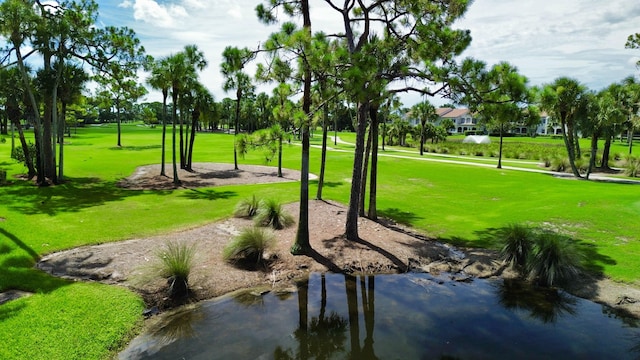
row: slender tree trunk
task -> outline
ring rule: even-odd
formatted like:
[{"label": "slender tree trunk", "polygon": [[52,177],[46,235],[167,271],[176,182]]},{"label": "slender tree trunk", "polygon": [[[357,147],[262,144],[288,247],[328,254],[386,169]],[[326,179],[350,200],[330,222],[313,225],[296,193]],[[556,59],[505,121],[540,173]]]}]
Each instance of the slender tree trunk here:
[{"label": "slender tree trunk", "polygon": [[631,156],[633,149],[633,143],[634,129],[633,125],[630,125],[628,131],[627,136],[629,153]]},{"label": "slender tree trunk", "polygon": [[562,127],[563,137],[568,154],[569,162],[574,176],[578,178],[582,178],[575,164],[575,157],[573,135],[573,128],[567,125],[566,117],[561,114],[561,123]]},{"label": "slender tree trunk", "polygon": [[500,133],[499,152],[499,158],[497,168],[500,169],[502,168],[502,163],[501,163],[503,148],[503,130],[504,126],[503,123],[501,123],[500,128]]},{"label": "slender tree trunk", "polygon": [[371,136],[371,129],[370,127],[368,138],[367,138],[365,151],[362,169],[362,177],[360,191],[359,208],[358,213],[360,217],[365,217],[365,206],[366,190],[368,174],[368,166],[371,148],[372,139]]},{"label": "slender tree trunk", "polygon": [[372,147],[371,164],[371,171],[370,186],[369,199],[368,218],[372,220],[377,220],[377,183],[378,161],[378,131],[379,127],[378,116],[378,107],[374,106],[370,111]]},{"label": "slender tree trunk", "polygon": [[29,150],[29,149],[24,133],[22,126],[20,123],[19,118],[10,119],[18,132],[20,141],[25,159],[25,161],[28,171],[28,179],[30,180],[38,174],[34,166],[32,159],[32,155]]},{"label": "slender tree trunk", "polygon": [[117,132],[117,146],[119,147],[123,146],[121,144],[121,125],[120,108],[120,104],[119,100],[116,100],[116,112]]},{"label": "slender tree trunk", "polygon": [[282,170],[282,161],[283,141],[283,137],[282,133],[280,133],[278,139],[278,177],[282,178],[283,177]]},{"label": "slender tree trunk", "polygon": [[595,131],[591,138],[590,156],[588,169],[585,177],[588,180],[591,173],[595,165],[597,153],[598,133],[596,132]]},{"label": "slender tree trunk", "polygon": [[325,103],[323,106],[323,132],[322,139],[321,162],[320,173],[319,177],[317,193],[316,197],[318,200],[322,200],[322,193],[324,182],[327,151],[328,125],[328,105]]},{"label": "slender tree trunk", "polygon": [[178,176],[177,166],[176,141],[176,126],[177,118],[176,120],[177,110],[176,104],[177,102],[177,94],[174,88],[173,103],[174,105],[172,111],[172,152],[173,174],[173,181],[174,185],[180,185],[181,182]]},{"label": "slender tree trunk", "polygon": [[239,169],[238,165],[238,161],[236,145],[237,137],[239,130],[239,123],[240,109],[241,93],[238,89],[237,96],[236,106],[235,117],[234,142],[234,169],[237,170]]},{"label": "slender tree trunk", "polygon": [[43,164],[40,162],[42,157],[38,155],[42,152],[42,147],[41,149],[42,142],[38,140],[42,137],[41,120],[38,105],[31,87],[30,79],[27,73],[26,69],[20,49],[20,44],[13,43],[18,64],[18,68],[21,74],[24,86],[27,91],[29,101],[32,108],[34,118],[33,122],[34,128],[34,136],[36,144],[36,152],[37,164],[33,164],[36,171],[37,181],[38,184],[44,185],[46,181],[42,172]]},{"label": "slender tree trunk", "polygon": [[61,107],[61,114],[59,120],[60,125],[57,130],[58,134],[57,133],[57,138],[59,142],[59,151],[58,174],[58,182],[64,182],[64,127],[66,123],[66,112],[67,106],[66,102],[62,102]]},{"label": "slender tree trunk", "polygon": [[601,165],[601,169],[605,170],[609,170],[610,169],[609,162],[610,155],[610,151],[612,140],[612,136],[607,136],[607,137],[604,144]]},{"label": "slender tree trunk", "polygon": [[179,140],[180,162],[180,168],[182,169],[186,169],[185,158],[185,152],[184,131],[184,113],[183,109],[181,109],[179,119]]},{"label": "slender tree trunk", "polygon": [[167,101],[168,91],[163,90],[163,113],[162,128],[161,161],[161,169],[160,176],[166,176],[165,167],[165,160],[166,154],[165,156],[166,146],[166,128],[167,106]]},{"label": "slender tree trunk", "polygon": [[422,127],[420,130],[420,155],[423,156],[424,154],[425,133],[426,130],[425,129],[426,123],[424,122],[423,121],[421,125]]},{"label": "slender tree trunk", "polygon": [[345,228],[345,235],[348,240],[359,240],[358,227],[358,213],[360,193],[360,189],[362,178],[361,172],[363,163],[366,131],[366,123],[368,103],[363,102],[358,105],[356,140],[356,146],[354,156],[354,163],[352,171],[352,178],[350,198]]},{"label": "slender tree trunk", "polygon": [[[295,241],[291,249],[291,254],[306,254],[310,252],[311,248],[309,238],[309,223],[308,219],[309,215],[308,203],[309,197],[309,158],[310,148],[309,129],[311,102],[311,73],[310,64],[303,58],[303,98],[302,98],[304,117],[303,123],[301,127],[302,143],[301,175],[300,190],[299,215],[298,226]],[[303,17],[303,27],[309,36],[311,36],[311,20],[308,0],[301,0],[301,9]]]},{"label": "slender tree trunk", "polygon": [[189,146],[187,158],[187,170],[192,171],[192,161],[193,151],[196,134],[196,130],[199,117],[200,113],[196,110],[195,109],[192,115],[191,134],[189,140]]}]

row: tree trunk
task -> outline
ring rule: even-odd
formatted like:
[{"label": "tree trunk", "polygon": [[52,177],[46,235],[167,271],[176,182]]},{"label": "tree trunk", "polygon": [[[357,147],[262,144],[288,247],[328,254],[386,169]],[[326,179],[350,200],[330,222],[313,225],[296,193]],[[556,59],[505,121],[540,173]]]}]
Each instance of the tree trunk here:
[{"label": "tree trunk", "polygon": [[184,125],[184,112],[182,108],[180,113],[179,120],[179,140],[180,162],[180,168],[182,169],[186,169],[185,158],[185,152],[184,131],[183,127]]},{"label": "tree trunk", "polygon": [[177,101],[177,94],[174,88],[173,103],[174,105],[172,111],[172,152],[173,174],[173,184],[177,186],[181,184],[181,182],[178,176],[177,166],[176,141],[176,122],[177,109],[176,105]]},{"label": "tree trunk", "polygon": [[497,168],[500,169],[502,168],[501,159],[502,159],[503,145],[503,130],[504,126],[501,122],[500,129],[500,133],[499,152],[499,158]]},{"label": "tree trunk", "polygon": [[20,142],[23,150],[23,154],[25,158],[25,162],[28,170],[28,179],[30,180],[38,174],[34,166],[32,159],[32,154],[30,153],[28,145],[25,137],[24,132],[18,117],[18,118],[12,118],[11,120],[13,124],[18,131]]},{"label": "tree trunk", "polygon": [[628,131],[627,136],[629,153],[631,156],[633,149],[633,139],[634,129],[633,125],[630,125]]},{"label": "tree trunk", "polygon": [[377,183],[378,161],[378,131],[379,127],[378,116],[378,107],[374,105],[370,111],[371,127],[372,148],[371,161],[371,167],[370,190],[369,199],[368,218],[372,220],[377,220]]},{"label": "tree trunk", "polygon": [[187,158],[187,162],[186,167],[188,171],[193,171],[192,166],[192,159],[197,125],[200,114],[199,110],[194,110],[192,114],[191,134],[189,140],[189,144]]},{"label": "tree trunk", "polygon": [[166,176],[165,165],[166,133],[167,101],[168,91],[163,90],[163,106],[162,133],[161,156],[161,169],[160,176]]},{"label": "tree trunk", "polygon": [[58,171],[58,182],[64,182],[64,127],[66,124],[66,112],[67,106],[66,102],[62,102],[61,107],[61,113],[59,119],[60,126],[58,127],[57,134],[58,132],[57,139],[59,142],[59,148]]},{"label": "tree trunk", "polygon": [[323,128],[322,143],[320,171],[316,199],[322,200],[322,192],[324,183],[325,171],[326,160],[327,150],[328,126],[328,105],[325,103],[323,106]]},{"label": "tree trunk", "polygon": [[[298,226],[295,241],[291,249],[291,253],[295,255],[304,254],[308,254],[311,249],[309,238],[309,223],[308,219],[309,213],[308,204],[309,196],[308,192],[309,184],[309,160],[310,146],[309,129],[311,102],[311,73],[310,64],[303,58],[303,95],[302,100],[303,110],[305,118],[301,127],[302,145],[301,173],[299,215]],[[303,27],[309,36],[311,36],[311,20],[308,0],[301,0],[301,7],[303,18]]]},{"label": "tree trunk", "polygon": [[240,107],[241,93],[238,89],[237,96],[235,115],[235,119],[234,140],[234,169],[237,170],[239,169],[238,165],[237,154],[236,145],[236,141],[239,130],[239,125]]},{"label": "tree trunk", "polygon": [[371,127],[369,133],[366,143],[365,153],[363,162],[362,171],[362,177],[360,191],[359,208],[358,213],[360,217],[365,217],[365,207],[366,189],[368,174],[368,166],[371,148],[372,139],[371,138]]},{"label": "tree trunk", "polygon": [[420,155],[423,156],[424,154],[425,133],[426,129],[425,131],[426,122],[422,122],[421,125],[422,126],[420,130]]},{"label": "tree trunk", "polygon": [[597,132],[594,131],[594,133],[591,138],[590,156],[588,169],[585,177],[588,181],[590,175],[592,171],[595,166],[597,151],[598,136]]},{"label": "tree trunk", "polygon": [[573,135],[573,128],[567,125],[567,122],[565,116],[561,114],[561,123],[562,127],[563,137],[568,154],[569,162],[574,176],[578,178],[582,178],[575,164],[575,157]]},{"label": "tree trunk", "polygon": [[283,141],[283,137],[282,133],[281,133],[278,138],[278,177],[282,178],[283,177],[282,168],[282,161]]},{"label": "tree trunk", "polygon": [[607,137],[604,144],[601,165],[601,169],[605,170],[609,170],[610,169],[609,162],[610,155],[610,151],[612,140],[612,136],[607,136]]},{"label": "tree trunk", "polygon": [[123,146],[121,144],[121,125],[120,108],[120,104],[119,100],[116,100],[116,112],[117,132],[117,146],[119,147]]},{"label": "tree trunk", "polygon": [[345,235],[348,240],[359,240],[358,227],[358,213],[361,182],[362,178],[361,174],[364,154],[364,143],[366,132],[366,123],[368,104],[369,103],[363,102],[358,105],[358,108],[356,134],[356,146],[354,156],[354,163],[352,171],[352,177],[350,199],[347,214]]}]

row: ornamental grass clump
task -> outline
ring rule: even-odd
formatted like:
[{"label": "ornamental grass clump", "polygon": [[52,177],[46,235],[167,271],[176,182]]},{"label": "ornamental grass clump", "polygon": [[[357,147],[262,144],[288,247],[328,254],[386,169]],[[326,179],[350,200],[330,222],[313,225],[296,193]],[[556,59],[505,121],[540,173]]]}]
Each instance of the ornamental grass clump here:
[{"label": "ornamental grass clump", "polygon": [[582,266],[582,254],[571,239],[556,233],[548,232],[542,232],[537,234],[530,254],[526,265],[529,279],[538,283],[544,286],[552,286],[555,284],[564,282],[576,276],[580,273]]},{"label": "ornamental grass clump", "polygon": [[259,207],[260,201],[254,194],[251,198],[246,198],[237,203],[234,209],[234,216],[237,217],[251,218],[255,216]]},{"label": "ornamental grass clump", "polygon": [[627,159],[625,164],[624,167],[624,175],[626,176],[633,177],[637,177],[640,173],[640,159],[631,157],[632,158]]},{"label": "ornamental grass clump", "polygon": [[533,229],[523,225],[515,224],[500,230],[497,234],[496,242],[500,249],[500,257],[520,272],[522,276],[543,286],[550,286],[567,281],[579,274],[582,268],[582,253],[573,240],[565,236],[553,232]]},{"label": "ornamental grass clump", "polygon": [[245,262],[248,264],[258,264],[262,263],[265,252],[275,246],[275,235],[267,229],[255,226],[243,229],[240,234],[235,237],[223,250],[223,259],[230,262]]},{"label": "ornamental grass clump", "polygon": [[530,228],[524,225],[516,224],[511,224],[499,232],[498,236],[498,244],[500,247],[500,254],[502,259],[517,268],[522,269],[526,268],[526,262],[530,254],[532,248],[534,233]]},{"label": "ornamental grass clump", "polygon": [[271,199],[261,200],[258,209],[254,218],[255,224],[259,226],[271,227],[274,229],[279,230],[291,226],[294,222],[293,217],[284,210],[278,201]]},{"label": "ornamental grass clump", "polygon": [[161,276],[167,279],[169,287],[169,296],[174,298],[184,296],[188,294],[189,286],[188,281],[189,275],[193,267],[194,258],[196,250],[194,245],[189,245],[183,242],[178,242],[168,241],[164,248],[158,251],[156,255],[160,261],[157,269]]}]

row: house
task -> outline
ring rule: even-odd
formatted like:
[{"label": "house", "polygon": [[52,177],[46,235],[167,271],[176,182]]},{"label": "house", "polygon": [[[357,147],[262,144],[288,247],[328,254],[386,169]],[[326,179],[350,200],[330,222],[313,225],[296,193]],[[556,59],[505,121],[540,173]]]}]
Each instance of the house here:
[{"label": "house", "polygon": [[535,132],[539,135],[562,135],[562,128],[559,124],[552,120],[552,118],[545,112],[540,113],[540,122]]},{"label": "house", "polygon": [[454,127],[447,130],[453,134],[463,134],[468,131],[475,131],[479,129],[478,124],[478,120],[473,117],[469,109],[465,108],[454,109],[454,108],[443,107],[437,109],[436,112],[438,116],[438,120],[436,121],[436,125],[440,124],[444,119],[448,119],[452,120]]}]

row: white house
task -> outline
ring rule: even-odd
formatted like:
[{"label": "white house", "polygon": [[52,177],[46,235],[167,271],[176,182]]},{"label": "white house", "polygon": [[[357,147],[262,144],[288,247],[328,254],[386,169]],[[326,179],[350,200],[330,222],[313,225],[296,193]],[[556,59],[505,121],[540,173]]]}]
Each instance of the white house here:
[{"label": "white house", "polygon": [[453,134],[463,134],[467,131],[474,131],[478,130],[478,121],[472,115],[469,109],[465,108],[454,109],[452,108],[445,107],[441,108],[437,108],[436,112],[439,118],[435,123],[439,124],[445,119],[451,119],[455,126],[451,129],[447,129]]},{"label": "white house", "polygon": [[545,112],[540,113],[541,120],[535,132],[540,135],[562,135],[562,127],[551,119],[551,117]]}]

